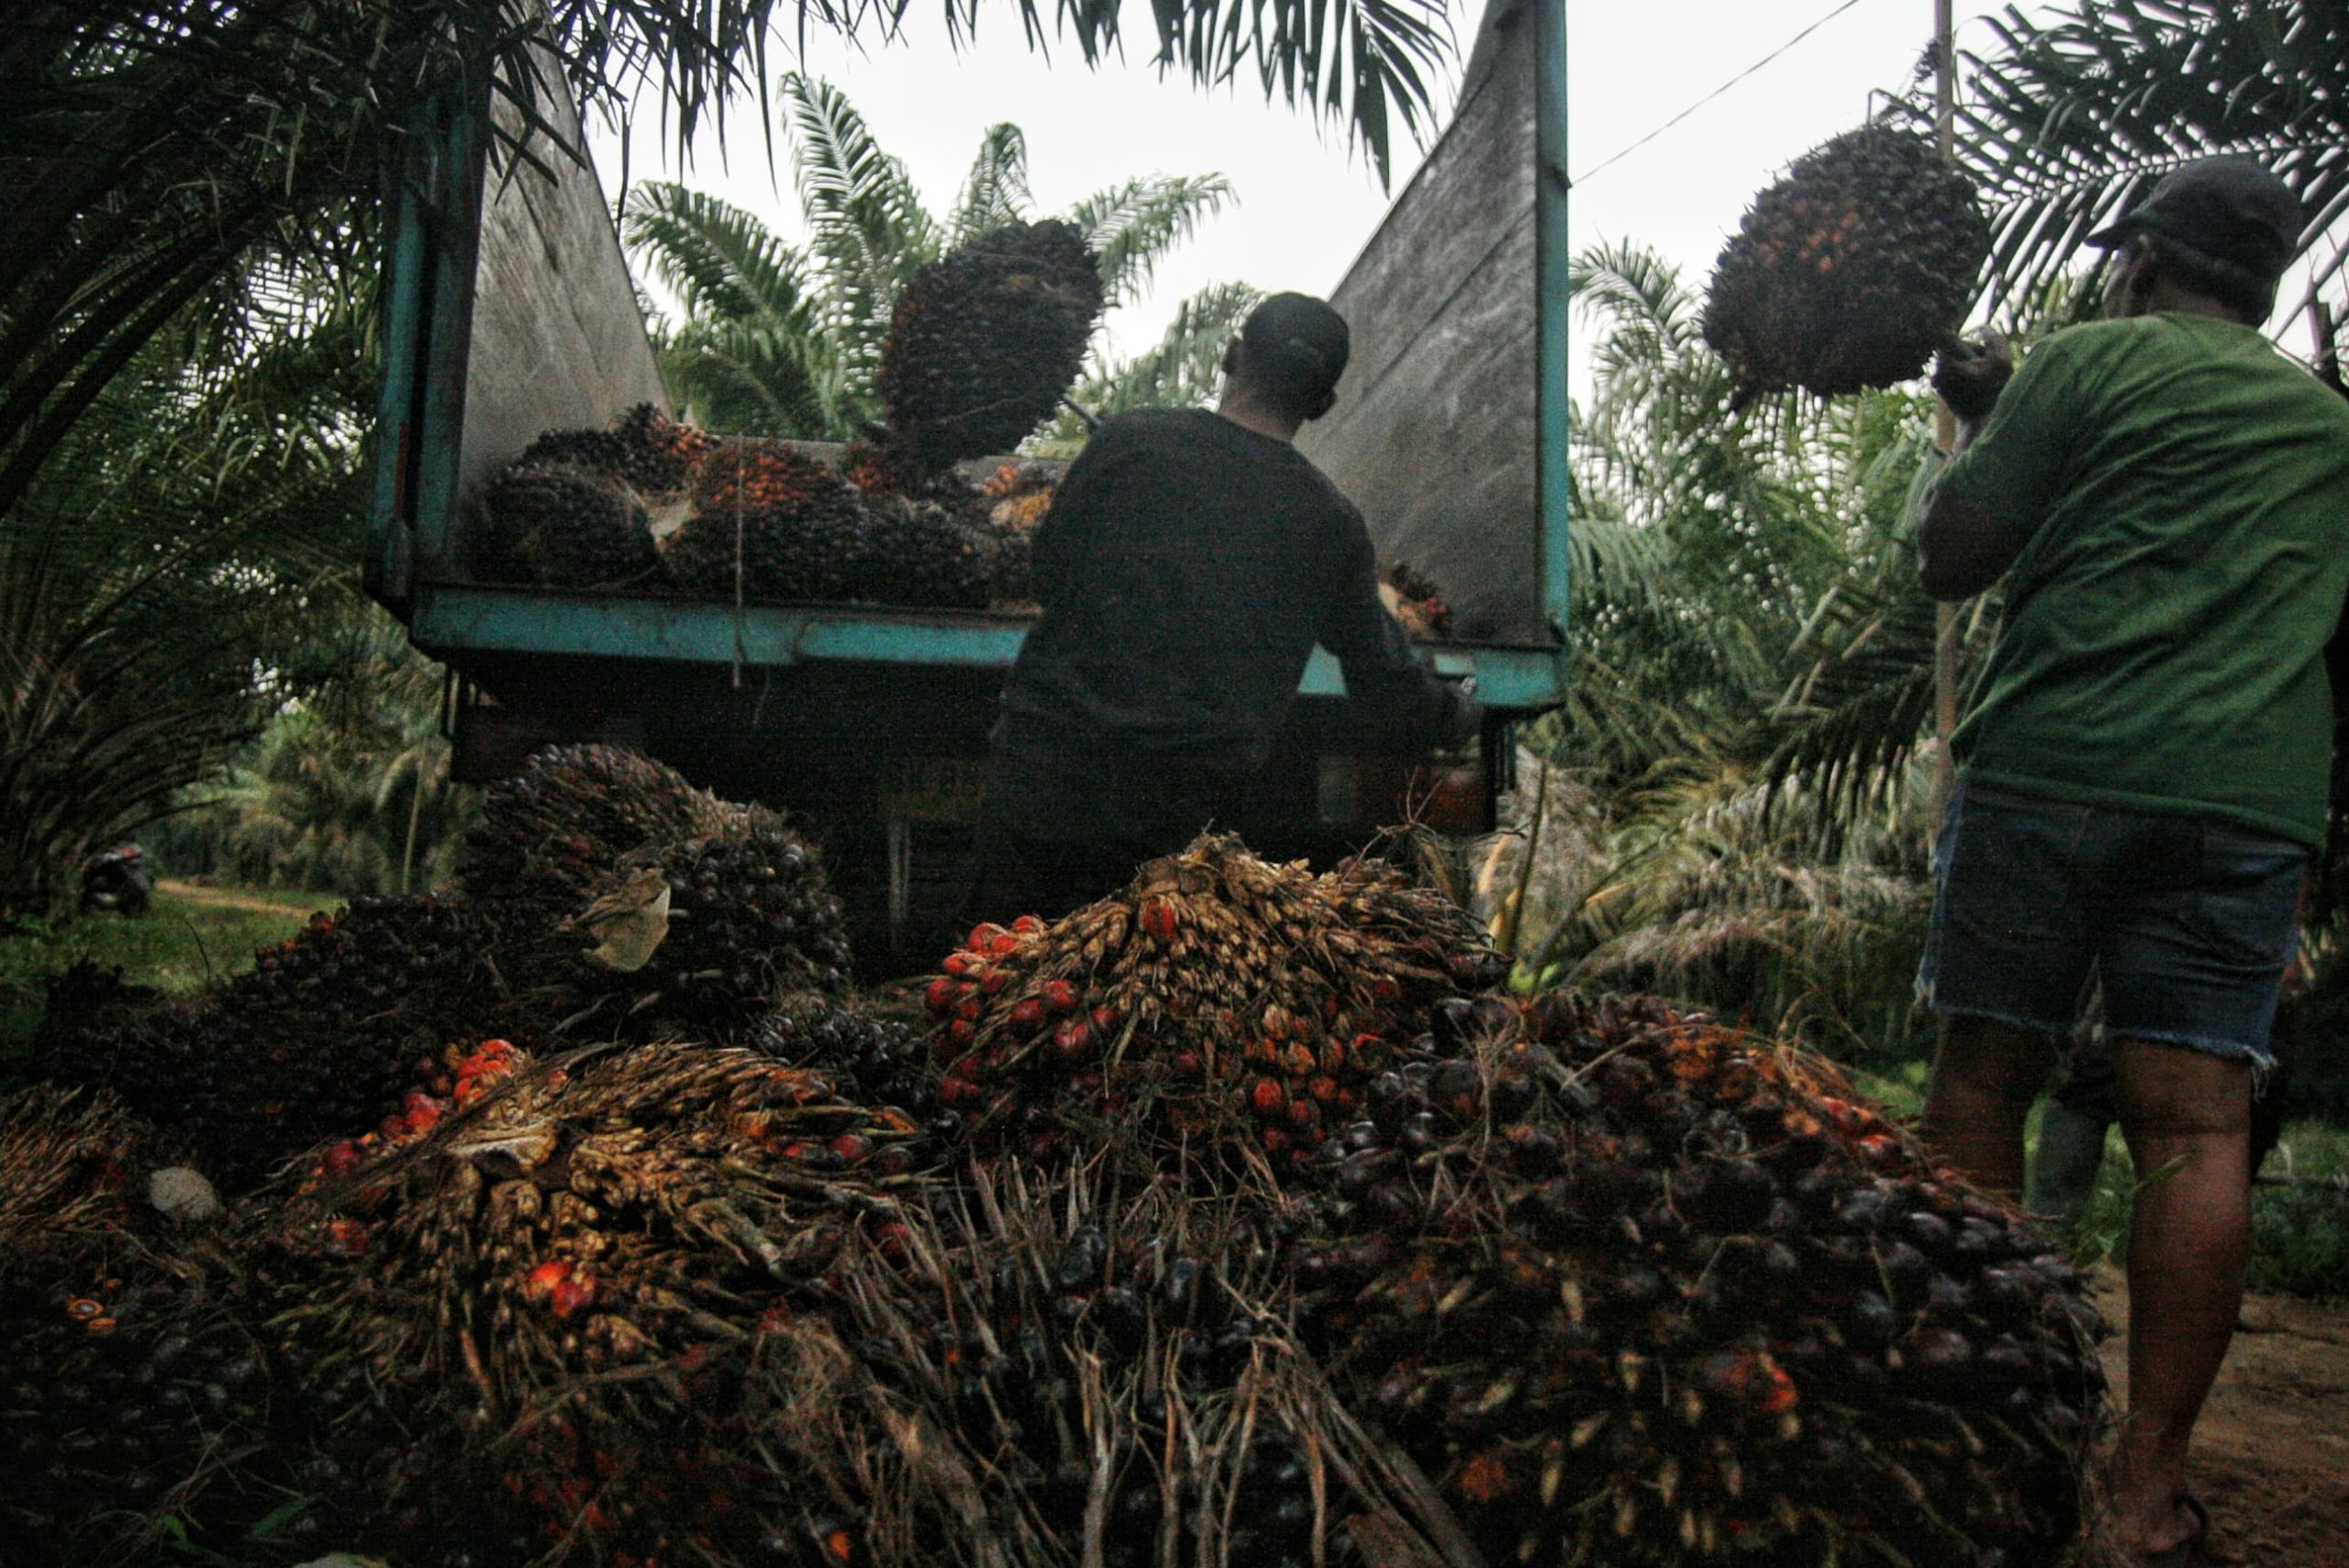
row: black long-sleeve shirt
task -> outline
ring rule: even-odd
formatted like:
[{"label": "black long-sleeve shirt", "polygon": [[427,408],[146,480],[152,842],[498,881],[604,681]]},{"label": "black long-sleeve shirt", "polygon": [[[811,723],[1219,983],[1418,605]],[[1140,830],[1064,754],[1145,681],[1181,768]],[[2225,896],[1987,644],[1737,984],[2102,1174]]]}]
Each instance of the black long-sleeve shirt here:
[{"label": "black long-sleeve shirt", "polygon": [[1374,549],[1360,513],[1296,448],[1205,410],[1148,410],[1105,420],[1070,470],[1034,542],[1033,575],[1044,613],[1028,638],[1002,699],[1011,727],[1024,735],[1093,735],[1139,749],[1264,756],[1317,640],[1341,662],[1350,698],[1409,743],[1436,743],[1473,732],[1475,705],[1431,673],[1378,597]]}]

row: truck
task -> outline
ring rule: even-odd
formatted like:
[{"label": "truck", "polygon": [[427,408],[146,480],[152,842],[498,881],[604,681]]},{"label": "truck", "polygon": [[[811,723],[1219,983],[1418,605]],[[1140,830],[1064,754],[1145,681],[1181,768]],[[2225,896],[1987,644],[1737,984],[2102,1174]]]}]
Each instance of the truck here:
[{"label": "truck", "polygon": [[[670,407],[609,206],[588,161],[541,147],[534,157],[490,156],[509,102],[484,86],[477,100],[438,103],[413,166],[393,189],[385,295],[385,361],[364,570],[367,591],[403,622],[411,643],[451,673],[448,717],[457,777],[481,783],[513,773],[541,746],[606,740],[661,758],[703,786],[796,814],[823,846],[862,960],[882,972],[920,964],[935,953],[969,874],[980,776],[999,689],[1030,623],[1023,615],[853,604],[747,605],[486,584],[468,576],[460,532],[473,492],[545,429],[602,428],[640,404]],[[1513,728],[1564,701],[1568,555],[1564,17],[1560,0],[1521,0],[1487,8],[1450,122],[1330,296],[1351,323],[1355,349],[1333,413],[1306,428],[1297,444],[1363,508],[1383,561],[1405,561],[1444,590],[1453,630],[1427,651],[1440,675],[1475,679],[1487,725],[1465,760],[1403,755],[1348,708],[1336,661],[1316,649],[1246,833],[1264,852],[1325,858],[1362,848],[1381,827],[1408,817],[1453,834],[1488,830],[1510,778]],[[578,113],[550,70],[541,101],[559,135],[580,146]]]}]

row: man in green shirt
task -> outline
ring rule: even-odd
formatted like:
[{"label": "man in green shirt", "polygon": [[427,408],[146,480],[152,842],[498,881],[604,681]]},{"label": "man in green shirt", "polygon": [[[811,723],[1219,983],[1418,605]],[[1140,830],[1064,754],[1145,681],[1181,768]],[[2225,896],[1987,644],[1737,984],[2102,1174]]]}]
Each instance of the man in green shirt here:
[{"label": "man in green shirt", "polygon": [[2326,827],[2332,703],[2323,654],[2349,590],[2349,405],[2279,355],[2260,334],[2303,220],[2289,190],[2254,160],[2212,157],[2181,167],[2093,243],[2112,250],[2103,321],[2054,335],[2012,377],[2003,341],[1944,359],[1934,383],[1960,419],[1958,450],[1920,504],[1920,579],[1937,599],[1960,600],[2004,580],[2004,621],[1953,744],[1961,772],[1935,852],[1936,900],[1919,989],[1943,1027],[1923,1131],[1944,1158],[1984,1185],[2011,1193],[2021,1184],[2023,1123],[2090,975],[2100,978],[2123,1129],[2142,1179],[2129,1245],[2131,1417],[2118,1447],[2111,1503],[2121,1548],[2148,1565],[2199,1562],[2207,1522],[2186,1487],[2187,1445],[2233,1331],[2249,1233],[2247,1136],[2252,1074],[2266,1065],[2278,982],[2295,947],[2297,894]]}]

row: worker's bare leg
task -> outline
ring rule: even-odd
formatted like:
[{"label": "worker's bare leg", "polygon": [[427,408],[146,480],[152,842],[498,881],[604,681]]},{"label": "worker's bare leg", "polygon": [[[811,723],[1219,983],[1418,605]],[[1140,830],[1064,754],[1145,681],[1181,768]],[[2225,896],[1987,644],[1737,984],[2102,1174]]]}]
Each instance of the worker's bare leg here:
[{"label": "worker's bare leg", "polygon": [[2188,1448],[2195,1423],[2226,1353],[2239,1312],[2250,1230],[2248,1150],[2251,1068],[2249,1062],[2159,1043],[2118,1041],[2121,1121],[2139,1181],[2129,1241],[2130,1320],[2128,1337],[2130,1412],[2116,1452],[2112,1508],[2119,1546],[2138,1554],[2160,1551],[2189,1537],[2195,1525],[2183,1508]]},{"label": "worker's bare leg", "polygon": [[2014,1197],[2021,1191],[2024,1171],[2024,1132],[2029,1112],[2050,1072],[2057,1044],[2054,1036],[1983,1017],[1944,1014],[1921,1130],[1925,1140],[1936,1154],[1980,1186]]}]

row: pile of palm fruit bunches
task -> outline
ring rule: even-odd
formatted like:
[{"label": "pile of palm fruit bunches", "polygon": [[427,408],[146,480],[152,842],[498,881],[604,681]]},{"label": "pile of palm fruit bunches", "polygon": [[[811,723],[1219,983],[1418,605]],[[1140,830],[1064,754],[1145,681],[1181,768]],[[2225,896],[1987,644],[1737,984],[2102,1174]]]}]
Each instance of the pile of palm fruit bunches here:
[{"label": "pile of palm fruit bunches", "polygon": [[1075,380],[1104,302],[1097,259],[1072,225],[1052,220],[1011,224],[977,237],[916,272],[897,298],[875,375],[885,425],[830,457],[792,441],[712,435],[640,406],[607,429],[548,431],[482,488],[468,528],[471,571],[482,581],[548,586],[650,589],[729,602],[854,601],[977,609],[1028,601],[1028,539],[1049,505],[1058,465],[985,459],[1011,450],[1052,414]]},{"label": "pile of palm fruit bunches", "polygon": [[2061,1561],[2082,1532],[2081,1475],[2107,1416],[2080,1277],[2009,1208],[1953,1181],[1827,1064],[1650,998],[1510,995],[1480,926],[1440,895],[1367,859],[1316,873],[1208,836],[1066,918],[980,927],[919,986],[856,994],[812,850],[769,815],[713,798],[642,757],[583,747],[543,754],[491,798],[448,895],[354,905],[192,1005],[141,999],[85,973],[61,986],[36,1083],[0,1099],[0,1539],[25,1568],[157,1561],[167,1547],[251,1565],[362,1551],[402,1568],[571,1563],[905,1568],[1153,1564],[1839,1563],[1972,1568]]}]

